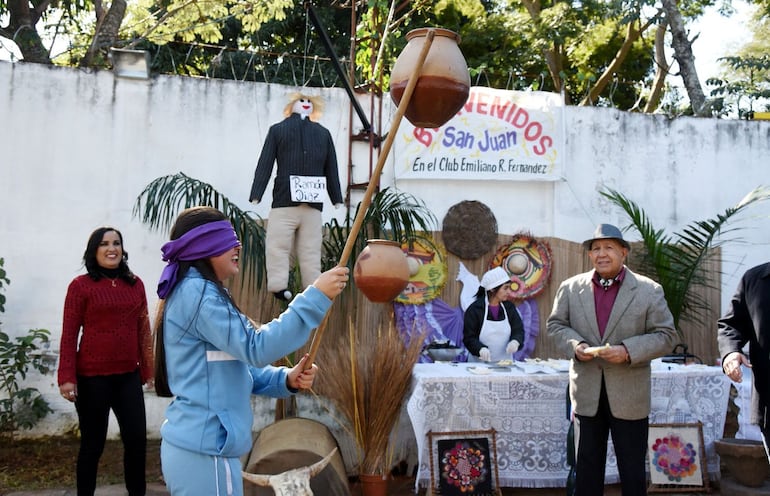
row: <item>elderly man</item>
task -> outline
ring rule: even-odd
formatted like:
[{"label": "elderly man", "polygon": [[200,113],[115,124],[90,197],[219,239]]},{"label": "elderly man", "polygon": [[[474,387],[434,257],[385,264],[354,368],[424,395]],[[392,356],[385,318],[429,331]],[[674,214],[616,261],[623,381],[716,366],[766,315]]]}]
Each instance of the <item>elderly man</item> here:
[{"label": "elderly man", "polygon": [[584,246],[595,269],[566,279],[558,289],[551,314],[547,321],[547,332],[571,359],[570,374],[570,396],[575,416],[575,433],[577,454],[575,496],[599,496],[603,495],[608,434],[612,435],[624,496],[645,495],[647,486],[645,464],[648,430],[648,420],[651,404],[651,374],[650,361],[671,351],[678,335],[661,286],[648,278],[634,273],[624,265],[630,248],[617,227],[601,223]]}]

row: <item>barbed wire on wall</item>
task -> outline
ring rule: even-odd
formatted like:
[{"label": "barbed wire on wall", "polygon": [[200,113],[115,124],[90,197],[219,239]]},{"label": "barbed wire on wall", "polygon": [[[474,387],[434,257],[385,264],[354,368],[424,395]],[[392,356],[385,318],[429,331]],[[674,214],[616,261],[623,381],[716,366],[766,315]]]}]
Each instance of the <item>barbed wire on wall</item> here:
[{"label": "barbed wire on wall", "polygon": [[[217,79],[230,79],[240,81],[264,82],[270,84],[288,84],[300,87],[315,87],[326,88],[343,86],[330,57],[313,54],[303,54],[256,49],[236,48],[201,42],[175,41],[164,45],[153,45],[150,49],[152,66],[156,67],[164,65],[162,58],[167,57],[166,66],[171,66],[170,74]],[[484,66],[469,69],[474,85],[509,90],[536,90],[544,88],[548,80],[547,74],[517,72],[510,69],[497,69]],[[620,86],[638,87],[639,82],[619,80],[616,76],[610,86],[610,103]],[[206,51],[210,61],[200,67],[200,73],[191,73],[188,64],[196,55],[206,57]],[[351,74],[349,58],[343,57],[338,60],[346,75]],[[79,53],[84,47],[71,46],[55,56],[60,57],[72,52]],[[18,60],[11,48],[0,42],[0,49],[10,53],[12,62]],[[313,43],[307,35],[302,48],[307,53]],[[136,46],[137,39],[121,42],[121,46]],[[351,86],[364,87],[367,83],[360,81],[351,81]],[[180,60],[180,51],[185,57]],[[182,53],[181,46],[186,48]]]}]

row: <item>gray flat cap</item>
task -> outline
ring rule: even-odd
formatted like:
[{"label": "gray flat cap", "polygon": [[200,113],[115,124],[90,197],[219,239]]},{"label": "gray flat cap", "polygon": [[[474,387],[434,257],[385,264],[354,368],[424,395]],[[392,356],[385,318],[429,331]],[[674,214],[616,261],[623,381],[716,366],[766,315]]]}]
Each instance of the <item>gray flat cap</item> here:
[{"label": "gray flat cap", "polygon": [[630,246],[628,242],[623,239],[622,233],[616,226],[609,224],[599,224],[596,228],[593,234],[593,237],[583,242],[583,245],[586,250],[590,250],[593,241],[600,239],[617,239],[625,248],[630,250]]}]

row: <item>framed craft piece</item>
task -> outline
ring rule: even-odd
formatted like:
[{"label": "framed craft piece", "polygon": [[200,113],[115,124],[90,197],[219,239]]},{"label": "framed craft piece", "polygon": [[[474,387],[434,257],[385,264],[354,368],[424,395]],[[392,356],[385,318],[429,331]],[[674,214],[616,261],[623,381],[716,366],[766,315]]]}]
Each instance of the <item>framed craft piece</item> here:
[{"label": "framed craft piece", "polygon": [[478,431],[428,432],[430,455],[431,492],[443,496],[501,496],[498,480],[496,440],[496,431],[491,429]]},{"label": "framed craft piece", "polygon": [[650,485],[647,492],[710,492],[708,473],[701,422],[691,423],[650,424],[648,438],[648,464],[650,476]]}]

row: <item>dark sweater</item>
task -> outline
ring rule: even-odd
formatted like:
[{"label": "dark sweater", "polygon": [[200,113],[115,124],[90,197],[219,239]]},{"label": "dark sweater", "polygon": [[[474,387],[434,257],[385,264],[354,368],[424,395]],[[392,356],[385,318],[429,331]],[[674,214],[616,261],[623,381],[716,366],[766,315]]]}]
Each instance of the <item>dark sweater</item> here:
[{"label": "dark sweater", "polygon": [[[291,201],[290,182],[290,175],[325,177],[327,192],[332,204],[341,204],[343,200],[339,180],[335,148],[329,131],[319,124],[303,118],[298,114],[294,113],[282,121],[270,127],[255,172],[249,200],[261,200],[272,173],[274,163],[278,163],[273,192],[272,208],[296,206],[304,202],[295,202]],[[306,203],[317,210],[322,210],[323,202]]]},{"label": "dark sweater", "polygon": [[77,375],[92,376],[118,374],[131,372],[139,368],[143,383],[153,377],[153,367],[152,346],[146,296],[143,282],[138,278],[133,286],[120,279],[113,280],[105,277],[96,282],[89,275],[81,275],[70,283],[65,300],[57,384],[77,383]]}]

